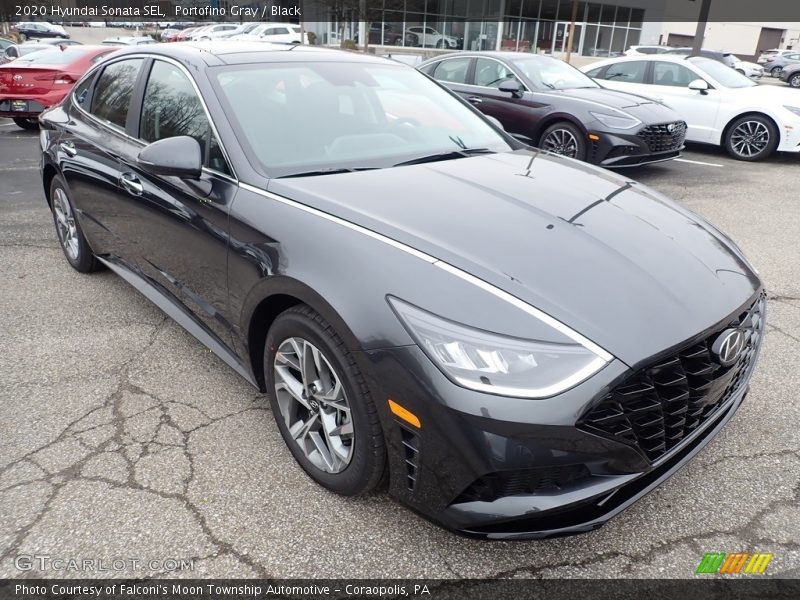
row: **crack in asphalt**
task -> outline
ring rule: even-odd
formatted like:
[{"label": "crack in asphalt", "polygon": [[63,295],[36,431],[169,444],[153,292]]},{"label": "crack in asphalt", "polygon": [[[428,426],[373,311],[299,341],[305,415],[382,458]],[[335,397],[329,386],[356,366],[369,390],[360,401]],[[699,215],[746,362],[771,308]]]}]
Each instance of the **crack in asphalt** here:
[{"label": "crack in asphalt", "polygon": [[[252,406],[216,418],[192,405],[175,401],[166,401],[130,382],[130,367],[153,347],[169,318],[165,315],[153,329],[145,346],[117,368],[118,381],[115,389],[100,406],[96,406],[69,422],[52,441],[26,453],[0,469],[0,477],[13,468],[28,463],[42,470],[42,476],[15,482],[0,489],[4,491],[39,482],[50,486],[42,506],[29,523],[15,532],[14,539],[5,551],[0,554],[0,562],[14,555],[30,533],[49,513],[61,490],[70,483],[81,481],[101,483],[113,489],[132,490],[179,502],[190,514],[216,552],[203,558],[210,558],[229,555],[252,569],[261,578],[271,577],[264,567],[219,537],[212,529],[202,511],[188,497],[190,487],[195,475],[194,457],[189,447],[191,434],[221,421],[248,412],[269,410],[263,406]],[[187,476],[181,477],[181,492],[167,492],[144,484],[137,480],[136,467],[142,460],[163,450],[163,448],[177,448],[182,450],[189,466]],[[63,469],[49,470],[36,455],[66,441],[76,441],[87,453]],[[110,453],[122,457],[126,464],[127,478],[123,482],[107,477],[82,473],[84,466],[92,460]],[[155,410],[160,411],[159,423],[147,441],[141,442],[125,428],[131,419]],[[200,413],[207,422],[188,429],[180,427],[168,410],[168,404],[184,405]],[[126,393],[144,396],[154,400],[154,406],[128,414],[123,413],[121,403]],[[113,434],[97,445],[89,444],[79,436],[110,426],[114,428]],[[174,444],[156,441],[165,426],[179,433],[180,442]],[[112,414],[108,420],[81,428],[80,423],[109,408]],[[142,445],[142,450],[135,459],[128,454],[127,449]],[[162,449],[153,451],[154,446]]]}]

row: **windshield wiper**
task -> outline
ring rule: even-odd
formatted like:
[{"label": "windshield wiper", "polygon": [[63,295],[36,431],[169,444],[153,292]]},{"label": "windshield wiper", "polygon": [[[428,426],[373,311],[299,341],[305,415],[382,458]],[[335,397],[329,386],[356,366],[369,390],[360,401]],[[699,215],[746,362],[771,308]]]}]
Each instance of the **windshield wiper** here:
[{"label": "windshield wiper", "polygon": [[394,167],[426,163],[435,162],[467,157],[482,154],[494,154],[495,152],[487,148],[465,148],[463,149],[443,152],[424,156],[412,159],[395,164]]},{"label": "windshield wiper", "polygon": [[288,178],[310,176],[314,176],[336,174],[347,173],[377,169],[377,167],[360,167],[356,168],[333,168],[314,170],[288,174],[279,178]]}]

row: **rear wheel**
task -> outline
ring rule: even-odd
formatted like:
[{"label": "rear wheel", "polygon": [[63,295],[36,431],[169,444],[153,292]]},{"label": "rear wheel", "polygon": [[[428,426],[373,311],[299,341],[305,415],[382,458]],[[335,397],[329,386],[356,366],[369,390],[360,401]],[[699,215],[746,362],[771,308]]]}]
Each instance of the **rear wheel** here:
[{"label": "rear wheel", "polygon": [[800,72],[797,73],[789,77],[788,82],[791,87],[796,88],[800,88]]},{"label": "rear wheel", "polygon": [[747,161],[754,161],[764,159],[773,153],[778,144],[778,131],[774,124],[768,118],[758,115],[745,115],[732,123],[728,129],[725,141],[726,150],[735,159]]},{"label": "rear wheel", "polygon": [[548,127],[541,136],[539,143],[541,149],[561,155],[580,160],[585,160],[586,154],[586,144],[582,134],[578,127],[571,123],[567,122],[559,122]]},{"label": "rear wheel", "polygon": [[307,474],[324,487],[343,495],[358,495],[372,490],[382,481],[386,467],[385,445],[378,414],[363,377],[357,366],[353,356],[332,326],[308,306],[302,305],[292,308],[279,315],[268,332],[264,356],[264,368],[272,411],[280,431],[291,453]]},{"label": "rear wheel", "polygon": [[28,130],[35,130],[39,128],[38,119],[34,118],[14,117],[13,120],[16,125],[23,129]]},{"label": "rear wheel", "polygon": [[84,236],[75,215],[75,211],[67,192],[66,187],[61,177],[57,175],[53,178],[50,189],[51,207],[59,241],[65,256],[70,265],[79,272],[86,273],[99,270],[100,264],[95,257]]},{"label": "rear wheel", "polygon": [[780,77],[782,69],[782,67],[775,67],[771,69],[770,73],[772,77],[776,78]]}]

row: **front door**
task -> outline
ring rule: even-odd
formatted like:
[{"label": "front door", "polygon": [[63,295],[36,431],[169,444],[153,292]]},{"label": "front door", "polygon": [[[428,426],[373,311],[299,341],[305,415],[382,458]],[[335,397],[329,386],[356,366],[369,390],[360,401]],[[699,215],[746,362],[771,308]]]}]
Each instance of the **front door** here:
[{"label": "front door", "polygon": [[[187,75],[175,65],[156,59],[152,64],[144,89],[139,120],[133,132],[142,143],[129,145],[130,151],[121,157],[120,186],[125,190],[134,206],[127,229],[143,273],[163,291],[169,292],[226,345],[231,344],[227,296],[228,211],[237,190],[236,182],[230,176],[230,170],[211,128],[203,105]],[[204,155],[204,171],[197,180],[149,174],[137,162],[137,156],[145,144],[176,136],[188,136],[197,140]]]}]

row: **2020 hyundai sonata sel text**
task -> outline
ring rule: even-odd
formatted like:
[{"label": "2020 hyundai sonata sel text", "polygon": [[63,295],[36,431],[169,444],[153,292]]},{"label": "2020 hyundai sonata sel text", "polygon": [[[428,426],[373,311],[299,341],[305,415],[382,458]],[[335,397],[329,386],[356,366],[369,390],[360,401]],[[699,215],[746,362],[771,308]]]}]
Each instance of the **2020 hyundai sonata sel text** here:
[{"label": "2020 hyundai sonata sel text", "polygon": [[63,103],[42,115],[43,184],[66,259],[82,273],[106,265],[146,295],[255,386],[268,393],[279,429],[299,465],[319,484],[344,495],[362,494],[387,482],[391,495],[453,530],[488,537],[536,537],[588,530],[599,526],[669,476],[718,432],[744,399],[765,326],[764,292],[759,277],[732,241],[702,219],[644,186],[589,165],[521,145],[456,96],[411,67],[378,58],[315,48],[229,43],[124,49],[89,71]]}]

